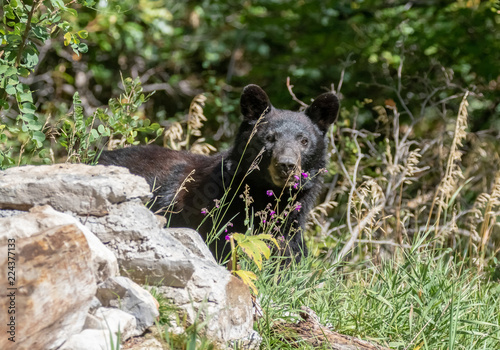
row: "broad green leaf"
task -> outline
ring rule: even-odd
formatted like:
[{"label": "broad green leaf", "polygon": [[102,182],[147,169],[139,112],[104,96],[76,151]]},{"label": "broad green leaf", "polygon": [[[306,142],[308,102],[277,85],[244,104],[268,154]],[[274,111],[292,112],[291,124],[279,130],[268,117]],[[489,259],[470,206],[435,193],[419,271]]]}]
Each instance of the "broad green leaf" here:
[{"label": "broad green leaf", "polygon": [[78,46],[78,51],[82,53],[86,53],[88,52],[88,48],[87,44],[83,43],[80,43]]},{"label": "broad green leaf", "polygon": [[33,134],[33,139],[36,143],[38,147],[42,147],[43,145],[43,141],[45,141],[46,137],[44,133],[40,131],[35,131]]},{"label": "broad green leaf", "polygon": [[8,70],[9,66],[7,65],[0,65],[0,75],[5,73]]},{"label": "broad green leaf", "polygon": [[50,4],[51,3],[53,7],[60,9],[66,8],[65,7],[63,0],[50,0]]},{"label": "broad green leaf", "polygon": [[245,254],[247,254],[256,264],[260,271],[262,267],[262,254],[267,260],[270,256],[271,251],[270,249],[265,241],[266,240],[272,241],[278,246],[277,242],[272,235],[268,234],[252,235],[245,235],[237,233],[232,235],[239,246]]},{"label": "broad green leaf", "polygon": [[22,92],[17,94],[17,100],[20,102],[33,102],[33,98],[31,92],[29,91],[26,93]]},{"label": "broad green leaf", "polygon": [[81,30],[77,32],[78,36],[83,39],[86,39],[88,36],[88,32],[85,30]]},{"label": "broad green leaf", "polygon": [[73,16],[77,17],[78,15],[77,11],[75,9],[71,8],[66,8],[66,11],[70,13]]},{"label": "broad green leaf", "polygon": [[36,37],[42,40],[43,41],[47,40],[49,37],[49,35],[47,31],[47,28],[40,25],[32,25],[32,31]]},{"label": "broad green leaf", "polygon": [[12,95],[16,94],[16,90],[15,86],[11,85],[7,85],[7,88],[6,86],[5,91],[8,93],[6,94]]},{"label": "broad green leaf", "polygon": [[8,67],[4,74],[4,76],[9,76],[16,75],[17,73],[17,69],[15,67],[9,66],[11,67]]}]

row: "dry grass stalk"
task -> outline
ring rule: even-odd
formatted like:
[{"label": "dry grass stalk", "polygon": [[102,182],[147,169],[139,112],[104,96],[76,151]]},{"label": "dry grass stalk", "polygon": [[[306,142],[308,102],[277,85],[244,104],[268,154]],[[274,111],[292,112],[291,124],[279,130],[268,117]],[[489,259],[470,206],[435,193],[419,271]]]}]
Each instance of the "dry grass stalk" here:
[{"label": "dry grass stalk", "polygon": [[[189,150],[194,153],[208,155],[213,152],[217,151],[215,147],[205,142],[205,138],[201,138],[201,129],[207,120],[203,110],[207,97],[201,94],[194,97],[190,105],[188,114],[186,118],[186,130],[185,134],[182,124],[178,122],[174,122],[168,129],[165,129],[163,137],[163,144],[174,150],[179,150],[184,149]],[[198,138],[191,145],[191,136]]]},{"label": "dry grass stalk", "polygon": [[[497,223],[496,216],[497,218],[497,212],[500,207],[500,172],[497,172],[494,183],[492,187],[491,194],[483,193],[477,197],[473,210],[475,218],[471,227],[480,239],[480,243],[479,250],[484,258],[485,248],[491,236],[494,227]],[[481,225],[479,234],[475,229],[480,223]]]},{"label": "dry grass stalk", "polygon": [[433,209],[437,202],[438,206],[438,211],[435,222],[435,226],[438,227],[442,210],[447,208],[450,199],[457,187],[458,181],[464,177],[459,165],[462,155],[458,148],[462,145],[462,141],[466,138],[467,118],[468,114],[467,109],[468,104],[467,99],[469,92],[467,91],[464,96],[460,105],[455,126],[454,135],[450,149],[450,151],[444,176],[436,190],[430,210],[426,227],[426,231],[428,229],[432,215]]}]

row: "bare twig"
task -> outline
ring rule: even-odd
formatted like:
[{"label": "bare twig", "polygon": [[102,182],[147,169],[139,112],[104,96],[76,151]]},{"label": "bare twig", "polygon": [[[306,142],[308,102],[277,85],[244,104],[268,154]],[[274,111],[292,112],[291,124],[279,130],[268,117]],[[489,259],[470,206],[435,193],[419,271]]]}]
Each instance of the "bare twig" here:
[{"label": "bare twig", "polygon": [[287,77],[287,82],[286,84],[289,92],[293,100],[299,103],[304,109],[308,107],[308,104],[305,103],[296,97],[292,90],[294,86],[290,84],[290,77]]}]

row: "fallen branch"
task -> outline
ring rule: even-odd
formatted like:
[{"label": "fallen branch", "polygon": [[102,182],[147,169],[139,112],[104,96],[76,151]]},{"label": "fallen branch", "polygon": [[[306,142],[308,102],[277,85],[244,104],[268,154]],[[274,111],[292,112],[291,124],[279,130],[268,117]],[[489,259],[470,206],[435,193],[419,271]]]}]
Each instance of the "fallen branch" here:
[{"label": "fallen branch", "polygon": [[312,346],[324,349],[327,348],[334,350],[391,350],[388,348],[373,344],[363,340],[332,331],[327,327],[320,324],[319,318],[313,310],[305,306],[302,306],[300,315],[302,320],[296,323],[278,323],[273,326],[273,330],[293,346],[300,348],[304,341]]}]

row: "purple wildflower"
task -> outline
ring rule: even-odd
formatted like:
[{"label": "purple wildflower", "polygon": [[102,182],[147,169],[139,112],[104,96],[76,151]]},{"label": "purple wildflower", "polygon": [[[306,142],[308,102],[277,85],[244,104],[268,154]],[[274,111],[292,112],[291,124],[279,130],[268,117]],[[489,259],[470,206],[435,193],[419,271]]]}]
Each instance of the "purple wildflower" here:
[{"label": "purple wildflower", "polygon": [[230,235],[226,235],[225,238],[226,241],[228,241],[232,238],[231,237]]},{"label": "purple wildflower", "polygon": [[205,208],[202,208],[201,210],[201,214],[206,215],[208,212],[209,211]]},{"label": "purple wildflower", "polygon": [[271,218],[273,218],[276,213],[273,209],[270,213]]},{"label": "purple wildflower", "polygon": [[300,202],[297,202],[294,209],[298,211],[300,211],[300,210],[302,207]]},{"label": "purple wildflower", "polygon": [[306,173],[301,173],[301,174],[303,178],[307,178],[308,176],[308,174]]},{"label": "purple wildflower", "polygon": [[299,184],[300,183],[294,183],[293,188],[296,189],[298,188]]},{"label": "purple wildflower", "polygon": [[263,219],[262,222],[263,223],[265,224],[266,223],[266,219]]},{"label": "purple wildflower", "polygon": [[273,196],[274,194],[272,190],[267,190],[266,192],[267,196]]},{"label": "purple wildflower", "polygon": [[300,179],[301,178],[297,175],[294,175],[294,177],[298,182]]}]

